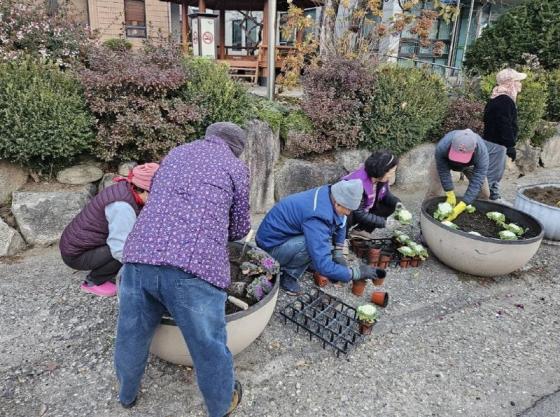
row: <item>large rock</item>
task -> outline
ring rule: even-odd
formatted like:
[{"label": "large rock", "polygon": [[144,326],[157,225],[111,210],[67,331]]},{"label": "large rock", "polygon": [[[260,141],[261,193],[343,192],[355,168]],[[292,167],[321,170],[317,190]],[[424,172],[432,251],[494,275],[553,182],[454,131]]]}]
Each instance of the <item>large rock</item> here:
[{"label": "large rock", "polygon": [[545,142],[543,146],[543,150],[540,158],[544,167],[547,168],[560,167],[560,133],[555,136],[549,139]]},{"label": "large rock", "polygon": [[27,243],[37,245],[48,245],[56,242],[60,237],[65,227],[76,216],[89,200],[95,190],[95,186],[77,187],[73,190],[57,191],[22,191],[13,193],[12,210],[20,230]]},{"label": "large rock", "polygon": [[118,177],[118,175],[113,173],[108,173],[104,174],[98,186],[98,192],[100,192],[104,189],[112,185],[116,183],[112,180],[117,177]]},{"label": "large rock", "polygon": [[357,169],[360,165],[364,163],[367,158],[371,155],[370,151],[366,149],[359,149],[355,150],[339,150],[335,152],[335,161],[344,168],[347,172],[351,172]]},{"label": "large rock", "polygon": [[76,185],[83,185],[96,182],[101,179],[103,175],[103,171],[99,168],[95,166],[91,165],[76,165],[69,168],[65,169],[61,171],[57,174],[57,181],[63,184]]},{"label": "large rock", "polygon": [[120,164],[118,168],[118,175],[125,177],[127,177],[129,173],[129,171],[139,164],[138,163],[133,161],[129,162],[125,162]]},{"label": "large rock", "polygon": [[1,218],[0,220],[0,257],[5,256],[9,256],[14,255],[25,248],[25,243],[23,239],[19,233],[15,230],[7,225]]},{"label": "large rock", "polygon": [[520,175],[520,171],[516,164],[508,157],[506,159],[506,165],[504,175],[505,178],[514,179],[518,178]]},{"label": "large rock", "polygon": [[19,189],[27,182],[28,176],[28,171],[17,165],[4,161],[0,160],[0,204],[9,201],[13,192]]},{"label": "large rock", "polygon": [[525,175],[536,170],[539,166],[539,162],[541,157],[541,150],[532,146],[529,142],[525,142],[516,146],[517,151],[517,155],[515,163],[519,169],[521,174]]},{"label": "large rock", "polygon": [[274,203],[274,195],[275,185],[274,168],[280,156],[280,141],[278,132],[273,132],[267,124],[261,121],[253,120],[248,123],[247,128],[247,141],[244,152],[241,157],[246,163],[249,168],[251,175],[251,182],[250,197],[251,209],[253,213],[262,213],[267,211]]},{"label": "large rock", "polygon": [[407,188],[421,184],[425,186],[427,184],[428,172],[431,163],[434,158],[435,148],[435,144],[422,144],[400,157],[399,164],[396,175],[396,183],[398,186]]},{"label": "large rock", "polygon": [[275,190],[275,198],[278,200],[288,195],[299,192],[322,185],[336,182],[348,172],[340,164],[329,162],[314,162],[296,159],[287,159],[277,171],[275,178],[276,183]]}]

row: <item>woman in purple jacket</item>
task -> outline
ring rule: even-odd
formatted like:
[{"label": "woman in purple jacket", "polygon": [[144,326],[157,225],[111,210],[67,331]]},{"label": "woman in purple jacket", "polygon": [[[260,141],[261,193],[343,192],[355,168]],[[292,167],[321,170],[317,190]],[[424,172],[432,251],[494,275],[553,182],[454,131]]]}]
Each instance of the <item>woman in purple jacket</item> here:
[{"label": "woman in purple jacket", "polygon": [[119,399],[124,408],[130,408],[135,404],[148,356],[149,346],[156,328],[166,310],[171,314],[183,334],[193,361],[199,388],[204,398],[210,417],[223,417],[230,414],[241,401],[242,386],[235,378],[232,355],[226,344],[227,335],[225,314],[226,290],[231,280],[227,242],[242,239],[250,231],[249,170],[243,161],[239,158],[245,146],[246,134],[242,128],[230,122],[217,122],[208,127],[204,138],[172,149],[163,161],[153,182],[148,203],[140,215],[125,245],[123,259],[125,264],[119,286],[119,312],[115,350],[115,367],[120,386]]},{"label": "woman in purple jacket", "polygon": [[347,226],[349,231],[353,234],[362,235],[366,237],[377,228],[384,228],[386,225],[386,220],[395,210],[400,200],[390,192],[388,181],[395,174],[398,163],[398,158],[390,152],[385,150],[381,150],[373,153],[368,157],[363,166],[343,178],[344,180],[361,179],[364,191],[360,207],[349,216]]}]

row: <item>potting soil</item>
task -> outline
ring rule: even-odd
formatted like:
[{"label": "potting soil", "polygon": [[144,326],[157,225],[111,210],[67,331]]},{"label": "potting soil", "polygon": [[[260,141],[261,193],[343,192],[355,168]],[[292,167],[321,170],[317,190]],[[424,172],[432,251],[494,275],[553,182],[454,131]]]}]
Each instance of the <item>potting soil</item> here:
[{"label": "potting soil", "polygon": [[[487,217],[485,211],[477,210],[473,213],[463,212],[453,223],[457,225],[460,230],[467,233],[471,231],[477,232],[484,237],[499,239],[499,231],[505,230],[495,222]],[[536,231],[528,229],[524,235],[517,239],[526,239],[534,237],[537,235]],[[434,213],[437,208],[437,202],[431,206],[427,208],[428,213]],[[520,226],[526,228],[527,224],[517,224]],[[513,222],[508,218],[506,217],[506,223]]]},{"label": "potting soil", "polygon": [[497,223],[487,217],[485,213],[477,210],[473,213],[469,213],[465,212],[458,217],[454,222],[462,231],[468,232],[472,231],[477,232],[486,237],[499,238],[499,232],[503,230]]},{"label": "potting soil", "polygon": [[531,199],[550,206],[555,207],[560,207],[560,188],[551,186],[547,187],[537,187],[525,190],[524,195]]}]

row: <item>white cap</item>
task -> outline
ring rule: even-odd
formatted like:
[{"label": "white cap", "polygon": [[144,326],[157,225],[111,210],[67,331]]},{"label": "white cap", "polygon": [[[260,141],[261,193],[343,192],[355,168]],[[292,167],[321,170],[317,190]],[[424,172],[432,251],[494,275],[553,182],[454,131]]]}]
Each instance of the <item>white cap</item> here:
[{"label": "white cap", "polygon": [[511,68],[507,68],[498,72],[496,76],[496,81],[498,85],[502,84],[509,81],[521,81],[527,78],[527,74],[519,72]]}]

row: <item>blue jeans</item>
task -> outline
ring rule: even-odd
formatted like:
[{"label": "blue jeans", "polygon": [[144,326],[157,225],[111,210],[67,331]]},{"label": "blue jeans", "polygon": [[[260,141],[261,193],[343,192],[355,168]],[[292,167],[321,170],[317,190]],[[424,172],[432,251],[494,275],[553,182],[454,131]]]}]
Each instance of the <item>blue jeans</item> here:
[{"label": "blue jeans", "polygon": [[115,353],[115,364],[117,376],[120,385],[119,398],[122,404],[130,404],[137,396],[147,361],[151,340],[165,310],[169,311],[180,329],[187,344],[196,372],[197,382],[211,417],[223,417],[230,405],[234,389],[234,373],[232,356],[226,344],[226,329],[225,312],[226,292],[215,287],[203,280],[176,268],[141,264],[125,264],[119,286],[119,309]]},{"label": "blue jeans", "polygon": [[298,281],[312,262],[307,249],[304,235],[300,235],[292,238],[267,252],[280,263],[281,278],[287,275]]}]

